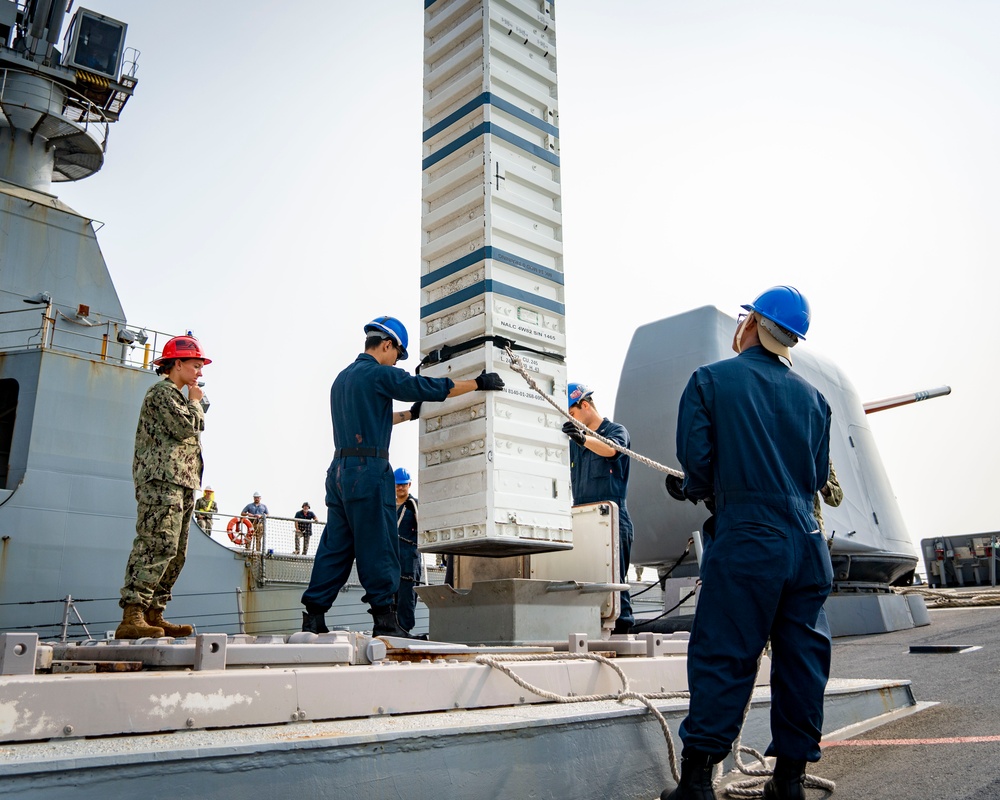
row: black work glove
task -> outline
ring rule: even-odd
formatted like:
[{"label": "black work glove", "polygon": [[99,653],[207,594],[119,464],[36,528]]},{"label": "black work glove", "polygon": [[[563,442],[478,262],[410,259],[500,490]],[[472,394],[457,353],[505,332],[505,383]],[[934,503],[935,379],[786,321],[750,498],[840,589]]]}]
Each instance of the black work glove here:
[{"label": "black work glove", "polygon": [[482,373],[475,379],[477,390],[484,391],[498,391],[503,389],[505,384],[498,373],[487,373],[484,368]]},{"label": "black work glove", "polygon": [[679,501],[683,501],[689,499],[683,488],[683,479],[672,474],[668,474],[665,479],[666,488],[671,497]]},{"label": "black work glove", "polygon": [[424,401],[418,401],[413,404],[409,410],[411,415],[411,421],[419,420],[422,403]]},{"label": "black work glove", "polygon": [[[687,500],[696,505],[700,502],[695,498],[690,496],[683,487],[683,479],[669,473],[665,480],[666,487],[668,492],[673,498],[681,501]],[[714,506],[714,498],[713,500],[713,508]]]},{"label": "black work glove", "polygon": [[707,510],[714,516],[716,512],[716,508],[714,495],[704,499],[704,503]]},{"label": "black work glove", "polygon": [[579,445],[584,446],[586,438],[585,434],[578,429],[572,421],[566,421],[562,427],[562,432]]}]

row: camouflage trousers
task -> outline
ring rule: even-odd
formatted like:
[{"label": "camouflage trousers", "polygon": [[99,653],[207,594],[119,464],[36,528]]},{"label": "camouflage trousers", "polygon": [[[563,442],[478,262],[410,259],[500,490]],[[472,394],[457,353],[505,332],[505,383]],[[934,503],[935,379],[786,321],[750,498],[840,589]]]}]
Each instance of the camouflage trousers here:
[{"label": "camouflage trousers", "polygon": [[194,490],[163,481],[154,480],[136,487],[137,510],[136,535],[126,567],[125,583],[121,591],[120,607],[137,604],[145,608],[163,608],[171,598],[171,590],[185,562],[189,529],[194,508]]}]

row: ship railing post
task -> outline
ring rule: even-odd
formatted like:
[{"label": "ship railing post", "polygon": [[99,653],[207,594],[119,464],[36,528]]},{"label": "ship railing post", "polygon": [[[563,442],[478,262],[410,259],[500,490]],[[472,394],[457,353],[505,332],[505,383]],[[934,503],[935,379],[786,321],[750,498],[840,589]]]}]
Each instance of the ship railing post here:
[{"label": "ship railing post", "polygon": [[260,581],[261,585],[266,584],[266,573],[267,567],[266,565],[268,552],[266,543],[267,539],[267,518],[265,517],[259,520],[260,526],[260,539],[258,543],[258,552],[260,560]]},{"label": "ship railing post", "polygon": [[245,617],[242,599],[243,591],[241,588],[237,587],[236,592],[236,597],[238,620],[238,629],[240,634],[246,634],[245,621]]},{"label": "ship railing post", "polygon": [[64,610],[61,628],[61,642],[66,643],[68,639],[69,614],[72,611],[85,634],[89,638],[93,638],[73,600],[71,595],[67,595],[64,601]]},{"label": "ship railing post", "polygon": [[52,300],[50,298],[46,305],[46,309],[43,317],[42,342],[42,350],[51,348],[53,334],[56,321],[52,314]]},{"label": "ship railing post", "polygon": [[61,629],[61,635],[60,639],[64,644],[68,639],[68,629],[70,608],[72,607],[72,599],[71,595],[67,595],[64,599],[64,608]]},{"label": "ship railing post", "polygon": [[997,548],[998,540],[996,536],[991,537],[991,544],[990,548],[991,552],[990,567],[990,571],[991,587],[996,588],[996,572]]}]

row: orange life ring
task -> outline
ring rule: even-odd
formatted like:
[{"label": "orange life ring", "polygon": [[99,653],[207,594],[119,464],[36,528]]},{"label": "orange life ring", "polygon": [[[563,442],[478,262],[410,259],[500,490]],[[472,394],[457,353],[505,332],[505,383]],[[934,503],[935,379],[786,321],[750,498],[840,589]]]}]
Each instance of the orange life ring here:
[{"label": "orange life ring", "polygon": [[[249,519],[245,517],[232,517],[227,526],[227,532],[230,539],[233,543],[239,546],[243,546],[248,540],[253,531],[253,525]],[[243,525],[246,527],[245,532],[241,529]]]}]

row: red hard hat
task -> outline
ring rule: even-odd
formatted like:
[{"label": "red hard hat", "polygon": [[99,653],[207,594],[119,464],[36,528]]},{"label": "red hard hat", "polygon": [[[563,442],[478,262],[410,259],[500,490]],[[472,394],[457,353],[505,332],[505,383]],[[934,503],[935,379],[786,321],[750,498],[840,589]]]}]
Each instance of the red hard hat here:
[{"label": "red hard hat", "polygon": [[161,356],[152,363],[159,367],[165,360],[180,359],[202,359],[205,365],[212,363],[204,354],[198,340],[192,336],[184,336],[173,337],[165,344]]}]

